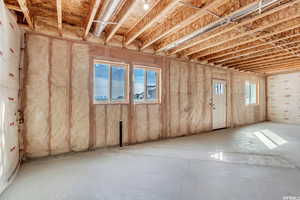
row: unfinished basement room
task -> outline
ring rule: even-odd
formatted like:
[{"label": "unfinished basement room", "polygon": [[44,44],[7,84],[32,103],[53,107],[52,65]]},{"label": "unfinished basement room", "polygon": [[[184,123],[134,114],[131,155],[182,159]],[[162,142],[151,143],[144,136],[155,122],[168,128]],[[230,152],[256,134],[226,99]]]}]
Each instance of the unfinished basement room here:
[{"label": "unfinished basement room", "polygon": [[300,200],[300,0],[0,0],[0,200]]}]

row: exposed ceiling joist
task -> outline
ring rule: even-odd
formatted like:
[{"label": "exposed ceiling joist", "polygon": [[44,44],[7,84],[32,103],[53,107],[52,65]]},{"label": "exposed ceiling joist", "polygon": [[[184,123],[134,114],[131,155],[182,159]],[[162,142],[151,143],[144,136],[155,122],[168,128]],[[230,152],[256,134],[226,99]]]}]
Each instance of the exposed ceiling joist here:
[{"label": "exposed ceiling joist", "polygon": [[134,7],[136,0],[127,0],[124,5],[121,9],[116,16],[114,21],[118,23],[112,27],[110,30],[108,30],[106,41],[107,42],[109,42],[118,30],[126,20]]},{"label": "exposed ceiling joist", "polygon": [[242,41],[238,41],[234,43],[228,43],[208,49],[202,52],[197,53],[193,55],[193,58],[199,58],[207,56],[215,53],[233,48],[250,43],[255,41],[259,41],[261,39],[267,38],[285,32],[295,29],[300,27],[299,24],[289,26],[288,22],[284,25],[288,27],[286,28],[279,28],[272,33],[264,34],[266,35],[255,37],[257,38],[252,38],[246,39]]},{"label": "exposed ceiling joist", "polygon": [[247,70],[250,70],[262,67],[271,66],[281,65],[289,63],[298,62],[300,62],[300,58],[295,56],[294,58],[280,59],[282,60],[270,61],[265,63],[259,64],[256,63],[251,65],[246,66],[242,66],[236,67],[235,68]]},{"label": "exposed ceiling joist", "polygon": [[[276,61],[280,60],[278,61],[288,58],[293,58],[297,57],[295,55],[291,55],[288,53],[283,53],[279,54],[276,54],[257,59],[248,61],[248,62],[234,64],[232,65],[224,65],[228,67],[248,66],[254,64],[261,64],[266,63],[272,61]],[[296,52],[300,52],[299,50]]]},{"label": "exposed ceiling joist", "polygon": [[62,34],[62,0],[56,0],[57,16],[58,31],[61,36]]},{"label": "exposed ceiling joist", "polygon": [[[256,16],[243,20],[240,22],[236,24],[227,24],[227,27],[219,28],[221,30],[217,30],[202,37],[198,37],[187,42],[169,51],[170,54],[174,54],[189,48],[213,38],[216,37],[220,36],[234,30],[239,29],[240,29],[240,27],[253,22],[266,16],[271,15],[274,13],[286,8],[292,6],[298,2],[300,2],[300,0],[296,0],[282,5]],[[237,11],[245,9],[250,6],[251,6],[259,1],[256,1],[256,2],[249,5],[238,10]],[[218,20],[225,20],[227,16],[226,16]]]},{"label": "exposed ceiling joist", "polygon": [[179,0],[160,0],[141,20],[126,34],[125,38],[125,45],[129,45],[132,42],[140,35],[154,24],[160,20],[161,18],[165,18],[169,12],[179,5]]},{"label": "exposed ceiling joist", "polygon": [[[271,54],[275,54],[282,53],[282,52],[286,53],[286,51],[279,49],[275,47],[270,47],[272,48],[266,48],[255,51],[244,55],[236,59],[234,58],[229,60],[223,61],[215,61],[215,63],[220,64],[226,65],[235,64],[243,62],[250,60],[257,59],[255,58],[260,57],[267,56]],[[292,42],[288,44],[297,44],[297,46],[289,47],[285,49],[292,49],[299,48],[298,44],[300,43],[299,39],[298,41]],[[289,45],[287,44],[285,45],[281,45],[284,46]]]},{"label": "exposed ceiling joist", "polygon": [[[152,44],[157,41],[161,39],[169,34],[173,33],[178,30],[190,24],[201,17],[202,17],[208,12],[206,11],[224,2],[224,0],[217,0],[210,2],[199,9],[199,5],[195,4],[195,5],[191,4],[198,9],[187,7],[180,8],[178,13],[176,13],[176,17],[167,18],[163,23],[159,24],[159,26],[152,32],[148,35],[145,41],[144,41],[141,49],[144,49]],[[197,1],[194,3],[203,3],[201,2],[197,2]]]},{"label": "exposed ceiling joist", "polygon": [[28,8],[26,0],[17,0],[21,9],[23,13],[30,28],[31,29],[35,28],[34,27],[33,22],[31,17],[30,12]]},{"label": "exposed ceiling joist", "polygon": [[299,68],[300,66],[300,62],[293,62],[286,64],[266,66],[264,67],[251,69],[251,71],[260,73],[269,72],[277,71],[283,69],[290,69]]},{"label": "exposed ceiling joist", "polygon": [[[265,43],[258,40],[256,43],[254,42],[247,43],[230,49],[224,50],[226,52],[220,51],[216,53],[212,54],[211,54],[204,59],[202,60],[209,61],[217,61],[217,62],[226,60],[237,57],[243,57],[243,56],[253,52],[257,51],[261,48],[263,49],[268,48],[272,48],[274,49],[275,47]],[[274,42],[281,42],[291,38],[300,36],[300,29],[293,29],[290,34],[290,35],[276,39],[272,40]],[[265,38],[269,40],[271,39]]]},{"label": "exposed ceiling joist", "polygon": [[20,12],[23,12],[21,8],[19,6],[8,4],[6,4],[6,6],[8,9]]},{"label": "exposed ceiling joist", "polygon": [[85,39],[86,39],[90,31],[92,25],[95,18],[95,16],[99,8],[101,1],[102,0],[92,0],[91,6],[90,9],[88,16],[86,20],[85,31],[83,37]]},{"label": "exposed ceiling joist", "polygon": [[[234,42],[239,39],[243,41],[243,38],[249,37],[249,40],[253,38],[252,34],[256,33],[260,34],[265,30],[273,27],[284,22],[290,21],[298,17],[300,17],[300,5],[298,5],[296,10],[294,7],[290,10],[290,14],[288,15],[283,13],[280,15],[276,15],[276,17],[272,16],[269,16],[268,19],[261,19],[260,22],[256,21],[255,26],[256,24],[256,28],[253,29],[248,31],[243,31],[243,33],[242,33],[235,31],[231,32],[231,34],[227,34],[207,41],[204,43],[199,44],[184,51],[184,55],[190,55],[195,54],[198,52],[221,45],[226,43],[233,42]],[[197,54],[190,57],[193,59],[197,58]],[[263,21],[268,20],[268,24]],[[264,38],[260,38],[258,40],[262,39]]]}]

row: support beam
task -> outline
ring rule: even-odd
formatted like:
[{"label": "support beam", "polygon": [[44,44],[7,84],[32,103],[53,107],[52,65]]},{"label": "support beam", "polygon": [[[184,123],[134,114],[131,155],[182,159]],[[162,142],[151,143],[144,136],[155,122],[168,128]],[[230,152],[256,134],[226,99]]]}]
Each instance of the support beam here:
[{"label": "support beam", "polygon": [[157,22],[163,18],[166,17],[169,12],[179,5],[179,0],[160,0],[141,20],[126,34],[125,45],[128,45],[132,42],[140,35],[145,31],[150,28],[153,24]]},{"label": "support beam", "polygon": [[21,8],[18,6],[13,5],[9,4],[6,4],[6,7],[11,10],[13,10],[19,12],[23,12]]},{"label": "support beam", "polygon": [[134,7],[136,0],[127,0],[124,5],[121,9],[116,16],[114,21],[118,24],[114,25],[111,26],[113,27],[109,29],[108,32],[106,40],[106,42],[109,42],[118,30],[126,20],[127,19],[129,15],[132,11]]},{"label": "support beam", "polygon": [[83,37],[83,39],[87,39],[86,38],[88,35],[91,28],[93,22],[95,18],[95,16],[99,8],[101,1],[102,0],[92,0],[92,1],[89,13],[87,19],[86,23],[85,30]]},{"label": "support beam", "polygon": [[175,14],[174,12],[174,17],[168,17],[163,23],[159,24],[157,28],[147,36],[147,38],[143,43],[141,49],[144,49],[149,46],[155,42],[172,33],[188,25],[207,14],[207,10],[211,9],[215,7],[216,7],[222,3],[224,3],[224,0],[214,0],[216,1],[212,1],[205,5],[200,1],[195,1],[195,3],[191,3],[191,4],[188,8],[188,6],[181,8],[181,6]]},{"label": "support beam", "polygon": [[62,0],[56,0],[57,16],[58,31],[61,36],[62,36]]},{"label": "support beam", "polygon": [[34,28],[33,22],[31,17],[30,12],[28,8],[26,0],[17,0],[22,11],[28,24],[31,30],[32,29]]},{"label": "support beam", "polygon": [[[169,51],[169,54],[174,54],[184,50],[192,47],[196,45],[204,42],[215,37],[218,37],[224,34],[234,30],[239,29],[244,25],[251,23],[257,20],[272,14],[276,12],[286,8],[290,6],[293,6],[295,3],[300,2],[300,0],[295,0],[297,1],[290,2],[277,7],[264,13],[260,15],[255,16],[249,19],[249,18],[246,19],[237,24],[227,24],[227,26],[218,28],[218,29],[202,35],[188,41]],[[157,48],[159,50],[163,50],[166,46],[170,46],[171,45],[180,39],[180,37],[175,37],[171,40],[167,41],[163,41]],[[256,2],[242,8],[237,11],[242,10],[243,10],[252,5],[258,2],[257,0]],[[226,16],[219,19],[220,20],[224,20],[225,18],[229,16]],[[181,38],[185,36],[184,34]],[[186,30],[185,33],[187,33]]]}]

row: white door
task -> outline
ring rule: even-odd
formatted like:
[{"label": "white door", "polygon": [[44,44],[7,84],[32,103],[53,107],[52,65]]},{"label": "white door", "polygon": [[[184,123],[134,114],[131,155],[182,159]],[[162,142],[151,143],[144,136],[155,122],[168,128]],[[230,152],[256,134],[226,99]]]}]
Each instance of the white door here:
[{"label": "white door", "polygon": [[212,84],[212,105],[211,103],[212,109],[212,125],[213,129],[218,129],[227,127],[226,126],[226,82],[227,81],[214,79]]}]

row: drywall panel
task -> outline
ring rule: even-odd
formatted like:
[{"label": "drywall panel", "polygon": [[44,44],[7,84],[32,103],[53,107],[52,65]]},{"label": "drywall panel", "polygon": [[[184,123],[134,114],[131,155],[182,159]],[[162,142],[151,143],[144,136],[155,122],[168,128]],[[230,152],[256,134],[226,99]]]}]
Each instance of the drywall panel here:
[{"label": "drywall panel", "polygon": [[68,42],[60,40],[52,40],[50,44],[51,44],[51,48],[50,71],[50,83],[51,87],[50,96],[50,125],[51,130],[50,139],[50,148],[52,154],[58,154],[68,152],[70,147],[69,146],[69,93],[68,95],[69,87],[69,62],[68,51],[69,49]]},{"label": "drywall panel", "polygon": [[26,104],[24,112],[24,116],[26,121],[25,129],[26,141],[26,152],[28,156],[32,157],[41,156],[45,156],[49,154],[49,146],[50,142],[49,137],[49,132],[50,128],[49,123],[49,111],[50,105],[49,87],[50,89],[49,82],[49,38],[37,35],[30,35],[27,38],[27,47],[28,63],[25,88],[26,98],[25,100]]},{"label": "drywall panel", "polygon": [[267,79],[268,90],[267,88],[268,95],[268,103],[267,107],[268,113],[268,120],[279,122],[287,123],[300,124],[300,72],[293,73],[284,74],[269,76]]},{"label": "drywall panel", "polygon": [[89,49],[88,45],[80,44],[73,44],[72,49],[72,66],[71,77],[72,81],[71,82],[71,96],[72,104],[71,109],[72,107],[71,114],[71,147],[73,151],[79,151],[88,149],[89,145],[89,136],[90,132],[89,121],[89,102],[90,104],[89,94]]}]

